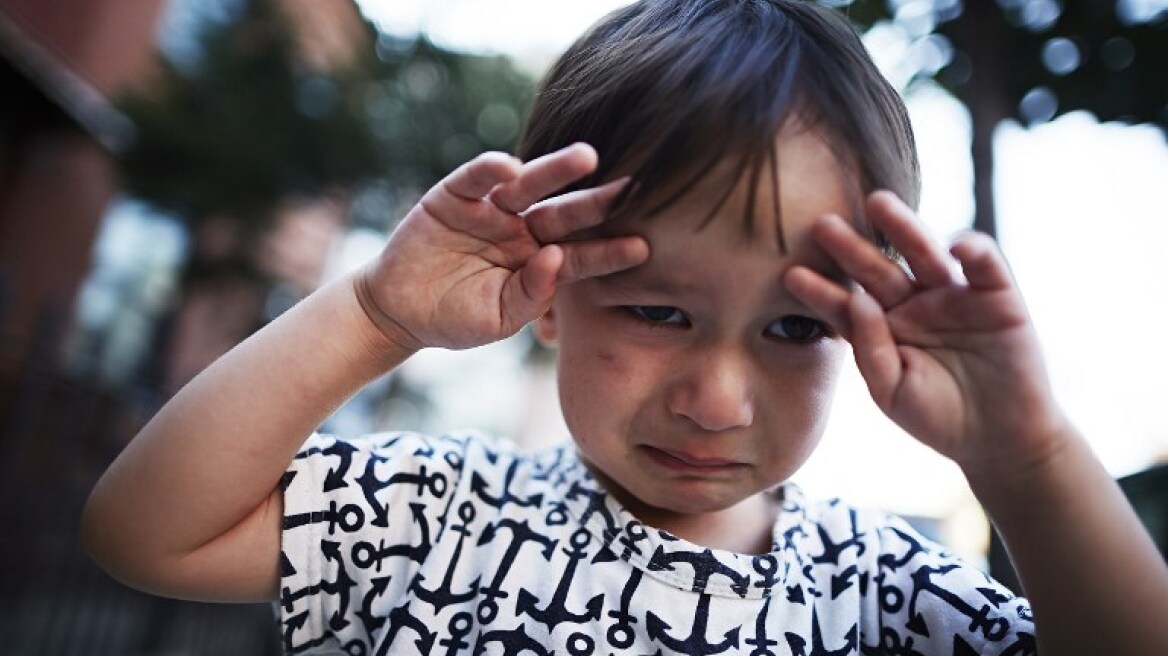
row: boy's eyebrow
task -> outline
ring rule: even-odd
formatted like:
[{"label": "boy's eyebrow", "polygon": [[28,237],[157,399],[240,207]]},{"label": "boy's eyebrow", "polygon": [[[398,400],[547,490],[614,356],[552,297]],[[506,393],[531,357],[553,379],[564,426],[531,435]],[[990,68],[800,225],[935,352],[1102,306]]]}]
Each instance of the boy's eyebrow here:
[{"label": "boy's eyebrow", "polygon": [[658,293],[664,295],[689,293],[695,291],[698,286],[692,282],[651,272],[642,267],[637,267],[633,269],[624,270],[596,278],[597,281],[609,287],[613,287],[619,290]]},{"label": "boy's eyebrow", "polygon": [[[699,285],[654,276],[650,276],[643,282],[630,276],[631,271],[628,270],[592,279],[611,289],[616,288],[613,292],[617,295],[627,294],[631,296],[644,294],[669,298],[685,297],[687,292],[696,291]],[[800,314],[823,320],[820,316],[808,306],[779,285],[772,297],[772,301],[785,308],[783,313]],[[828,272],[812,267],[816,271],[841,285],[848,286],[853,284],[841,270],[832,266]]]},{"label": "boy's eyebrow", "polygon": [[[684,296],[700,291],[700,284],[685,278],[678,278],[662,275],[638,267],[594,278],[596,282],[619,293],[632,294],[652,294],[664,296]],[[803,258],[791,264],[805,266],[843,287],[851,287],[854,283],[840,267],[833,262],[810,262]],[[779,285],[785,302],[790,302],[804,310],[811,311],[808,307],[789,294]]]}]

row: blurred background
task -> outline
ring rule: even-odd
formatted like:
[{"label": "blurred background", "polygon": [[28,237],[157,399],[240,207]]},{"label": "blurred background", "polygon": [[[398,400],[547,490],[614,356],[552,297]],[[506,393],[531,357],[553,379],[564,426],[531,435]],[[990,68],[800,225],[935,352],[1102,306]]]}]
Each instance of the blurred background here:
[{"label": "blurred background", "polygon": [[[98,571],[77,548],[76,524],[85,496],[98,475],[159,405],[212,360],[317,287],[366,260],[423,191],[457,165],[485,149],[512,149],[539,73],[575,35],[622,0],[138,0],[0,0],[0,517],[0,652],[18,654],[276,654],[280,636],[269,605],[218,606],[161,600],[127,590]],[[999,237],[1031,306],[1059,398],[1128,493],[1161,546],[1168,544],[1168,385],[1167,294],[1168,194],[1168,0],[822,0],[854,18],[881,67],[904,94],[913,115],[924,169],[923,217],[939,240],[972,226]],[[524,332],[505,342],[462,353],[427,351],[365,390],[329,420],[324,429],[348,436],[390,428],[438,431],[468,427],[488,430],[533,448],[566,438],[557,407],[552,359]],[[900,512],[929,534],[1010,580],[983,516],[956,468],[903,435],[877,412],[853,373],[845,378],[823,446],[796,477],[810,492]]]}]

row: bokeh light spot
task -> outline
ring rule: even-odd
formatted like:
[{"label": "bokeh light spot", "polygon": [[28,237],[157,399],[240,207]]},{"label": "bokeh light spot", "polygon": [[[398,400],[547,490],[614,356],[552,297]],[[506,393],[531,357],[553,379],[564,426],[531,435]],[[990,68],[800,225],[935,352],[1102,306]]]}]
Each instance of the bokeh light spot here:
[{"label": "bokeh light spot", "polygon": [[1082,59],[1079,49],[1071,39],[1063,37],[1057,37],[1047,40],[1042,48],[1041,55],[1044,66],[1052,73],[1059,76],[1066,75],[1074,71],[1080,66]]},{"label": "bokeh light spot", "polygon": [[1058,107],[1057,97],[1051,89],[1043,86],[1039,86],[1032,89],[1025,94],[1019,104],[1019,112],[1024,120],[1030,124],[1047,122],[1054,117]]}]

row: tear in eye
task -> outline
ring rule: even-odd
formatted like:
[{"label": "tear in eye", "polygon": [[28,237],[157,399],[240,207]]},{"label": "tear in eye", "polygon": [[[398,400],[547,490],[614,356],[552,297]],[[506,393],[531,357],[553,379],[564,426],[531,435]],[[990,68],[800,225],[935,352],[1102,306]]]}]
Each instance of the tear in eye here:
[{"label": "tear in eye", "polygon": [[779,319],[768,326],[767,331],[769,335],[781,339],[800,342],[813,340],[828,335],[829,331],[825,324],[817,320],[798,315],[788,315]]}]

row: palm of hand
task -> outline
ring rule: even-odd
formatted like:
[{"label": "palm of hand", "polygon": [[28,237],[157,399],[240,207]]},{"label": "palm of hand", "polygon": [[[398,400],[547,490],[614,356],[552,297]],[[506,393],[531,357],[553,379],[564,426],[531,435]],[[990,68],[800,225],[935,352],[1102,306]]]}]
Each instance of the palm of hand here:
[{"label": "palm of hand", "polygon": [[575,145],[521,165],[515,158],[489,152],[464,165],[430,190],[403,220],[378,259],[362,275],[363,305],[371,319],[390,340],[414,350],[428,346],[466,349],[508,337],[548,310],[556,284],[609,273],[640,264],[648,257],[647,246],[639,237],[624,237],[587,241],[566,241],[576,233],[604,221],[608,204],[624,184],[620,181],[539,201],[594,169],[597,157],[589,146]]},{"label": "palm of hand", "polygon": [[[1033,409],[1052,405],[1036,338],[1016,288],[987,290],[956,283],[944,288],[923,290],[886,313],[888,327],[899,359],[899,373],[868,380],[876,402],[897,424],[932,448],[958,462],[970,464],[1014,457],[1024,445],[1012,440],[999,445],[995,436],[1043,434],[1036,421],[1044,418]],[[886,365],[873,364],[873,370]]]},{"label": "palm of hand", "polygon": [[420,204],[403,220],[381,262],[383,279],[409,281],[395,285],[383,284],[379,307],[394,308],[394,317],[421,345],[464,348],[496,340],[516,332],[527,321],[522,307],[513,309],[515,285],[523,285],[516,273],[539,252],[541,246],[522,221],[513,215],[502,216],[503,212],[488,201],[467,201],[480,206],[471,210],[479,221],[469,221],[463,214],[450,217],[436,216]]},{"label": "palm of hand", "polygon": [[[952,459],[968,471],[1033,460],[1047,451],[1061,417],[1051,396],[1035,334],[1020,295],[998,250],[987,236],[969,235],[953,244],[951,256],[932,243],[915,222],[910,210],[888,193],[874,194],[868,204],[870,216],[904,255],[912,275],[885,257],[839,217],[827,217],[814,229],[814,240],[864,289],[844,287],[802,266],[788,274],[788,289],[842,330],[852,343],[858,367],[876,404],[895,422],[920,441]],[[955,273],[954,262],[960,264],[963,275]]]}]

